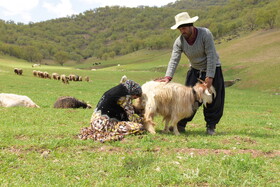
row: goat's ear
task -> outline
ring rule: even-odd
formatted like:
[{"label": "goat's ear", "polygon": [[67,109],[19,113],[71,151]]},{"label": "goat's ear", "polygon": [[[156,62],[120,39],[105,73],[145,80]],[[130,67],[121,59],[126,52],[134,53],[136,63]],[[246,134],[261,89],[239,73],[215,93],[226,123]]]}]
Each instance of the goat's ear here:
[{"label": "goat's ear", "polygon": [[209,96],[212,95],[207,88],[206,90],[205,88],[205,94]]}]

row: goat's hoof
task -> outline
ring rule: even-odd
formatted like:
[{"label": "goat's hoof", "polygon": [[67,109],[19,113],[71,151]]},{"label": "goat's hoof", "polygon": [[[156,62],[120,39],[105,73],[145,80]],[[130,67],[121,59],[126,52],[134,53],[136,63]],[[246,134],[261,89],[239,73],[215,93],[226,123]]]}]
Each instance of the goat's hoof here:
[{"label": "goat's hoof", "polygon": [[174,132],[174,135],[179,136],[181,134],[178,132]]},{"label": "goat's hoof", "polygon": [[152,134],[156,134],[155,130],[153,129],[148,129],[148,132]]},{"label": "goat's hoof", "polygon": [[161,131],[163,132],[162,133],[166,134],[170,133],[170,131],[165,129]]},{"label": "goat's hoof", "polygon": [[153,126],[147,126],[146,129],[149,133],[154,134],[156,134],[155,130]]}]

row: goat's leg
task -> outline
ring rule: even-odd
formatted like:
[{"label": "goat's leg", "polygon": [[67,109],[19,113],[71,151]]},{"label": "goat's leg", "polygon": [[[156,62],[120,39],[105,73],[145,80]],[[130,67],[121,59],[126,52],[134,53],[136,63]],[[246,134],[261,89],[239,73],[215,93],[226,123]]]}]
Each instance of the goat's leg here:
[{"label": "goat's leg", "polygon": [[146,110],[144,116],[144,127],[146,130],[152,134],[156,134],[154,126],[155,126],[155,123],[153,121],[154,117],[154,113],[148,110]]},{"label": "goat's leg", "polygon": [[176,135],[180,135],[180,134],[177,127],[178,120],[174,120],[176,121],[172,121],[173,131],[174,134]]},{"label": "goat's leg", "polygon": [[144,128],[149,132],[152,134],[156,134],[154,126],[155,126],[155,124],[152,119],[154,118],[148,117],[144,117]]},{"label": "goat's leg", "polygon": [[169,119],[165,119],[165,126],[164,131],[165,133],[169,133],[170,132],[169,127],[169,122],[170,120]]},{"label": "goat's leg", "polygon": [[144,128],[149,132],[152,134],[156,134],[154,126],[154,124],[150,122],[146,122],[144,125]]},{"label": "goat's leg", "polygon": [[173,133],[176,135],[180,135],[179,131],[178,130],[177,125],[176,123],[173,127]]}]

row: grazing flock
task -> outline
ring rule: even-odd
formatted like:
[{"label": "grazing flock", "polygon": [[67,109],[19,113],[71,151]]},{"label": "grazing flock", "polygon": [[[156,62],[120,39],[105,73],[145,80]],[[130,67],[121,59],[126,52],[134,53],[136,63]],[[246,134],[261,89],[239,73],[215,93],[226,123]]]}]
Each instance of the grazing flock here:
[{"label": "grazing flock", "polygon": [[[27,96],[23,95],[19,95],[10,93],[0,93],[0,107],[14,107],[18,106],[36,108],[41,108]],[[59,75],[58,73],[54,73],[50,74],[49,73],[45,71],[45,72],[34,70],[32,71],[34,77],[38,77],[46,79],[61,80],[64,84],[69,84],[68,80],[69,81],[83,81],[82,76],[71,74],[68,76],[64,75],[66,74]],[[81,101],[73,97],[68,96],[65,96],[58,98],[54,105],[54,108],[91,108],[91,105],[83,101]],[[22,75],[23,74],[23,70],[19,68],[14,68],[14,73],[18,75]],[[84,81],[90,82],[90,78],[88,76],[84,76]],[[31,66],[33,67],[37,67],[42,66],[39,64],[35,64]]]},{"label": "grazing flock", "polygon": [[[78,75],[72,74],[71,74],[68,76],[67,76],[64,74],[58,75],[60,74],[53,72],[55,73],[50,74],[47,72],[46,71],[44,72],[36,70],[33,70],[33,76],[47,79],[51,79],[51,78],[55,80],[60,80],[65,84],[69,84],[69,81],[83,81],[83,77]],[[85,76],[84,79],[84,81],[89,82],[90,80],[91,79],[87,76]]]}]

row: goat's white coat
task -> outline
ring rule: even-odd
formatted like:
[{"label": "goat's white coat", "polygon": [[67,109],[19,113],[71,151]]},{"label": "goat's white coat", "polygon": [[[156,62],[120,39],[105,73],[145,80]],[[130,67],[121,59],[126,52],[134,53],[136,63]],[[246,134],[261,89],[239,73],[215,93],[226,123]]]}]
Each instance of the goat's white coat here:
[{"label": "goat's white coat", "polygon": [[[190,117],[193,113],[195,102],[197,100],[202,103],[203,103],[206,107],[207,103],[212,103],[212,95],[211,93],[216,94],[214,87],[211,87],[210,92],[204,84],[198,83],[193,87],[187,87],[181,84],[172,82],[168,83],[154,81],[150,81],[142,85],[142,97],[136,100],[135,107],[139,109],[145,109],[144,114],[144,125],[146,129],[151,133],[155,134],[153,118],[156,114],[160,114],[165,121],[165,131],[168,132],[169,130],[168,123],[169,125],[169,121],[173,127],[174,134],[178,135],[177,123],[183,118]],[[196,93],[194,96],[193,88]]]},{"label": "goat's white coat", "polygon": [[26,107],[41,108],[33,102],[29,97],[21,95],[12,94],[4,93],[0,93],[0,107],[12,107],[21,106]]}]

